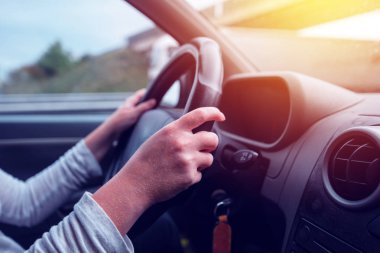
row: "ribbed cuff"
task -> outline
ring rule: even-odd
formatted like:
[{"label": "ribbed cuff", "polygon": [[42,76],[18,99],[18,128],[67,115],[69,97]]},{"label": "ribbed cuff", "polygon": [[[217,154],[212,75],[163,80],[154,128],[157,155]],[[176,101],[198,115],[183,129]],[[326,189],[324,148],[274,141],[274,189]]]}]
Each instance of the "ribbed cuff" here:
[{"label": "ribbed cuff", "polygon": [[91,176],[101,176],[103,173],[102,169],[99,163],[92,152],[90,150],[87,146],[84,139],[83,139],[76,145],[76,149],[77,148],[79,153],[85,158],[86,164],[85,168],[86,168]]},{"label": "ribbed cuff", "polygon": [[86,220],[94,225],[95,233],[99,239],[103,237],[102,241],[107,244],[107,248],[114,252],[135,252],[131,241],[127,235],[122,236],[112,221],[101,207],[92,197],[91,193],[86,192],[83,196],[79,203],[75,206],[76,212],[83,214]]}]

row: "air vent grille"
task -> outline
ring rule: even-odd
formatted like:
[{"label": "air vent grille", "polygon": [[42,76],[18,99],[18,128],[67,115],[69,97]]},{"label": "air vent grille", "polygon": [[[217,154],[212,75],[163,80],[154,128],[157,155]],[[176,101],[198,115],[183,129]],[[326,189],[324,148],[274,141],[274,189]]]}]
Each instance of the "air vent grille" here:
[{"label": "air vent grille", "polygon": [[346,139],[336,146],[335,150],[330,157],[328,173],[330,183],[335,192],[344,199],[351,201],[356,201],[364,199],[371,195],[375,191],[379,184],[380,180],[380,152],[375,143],[367,137],[363,136],[354,137]]}]

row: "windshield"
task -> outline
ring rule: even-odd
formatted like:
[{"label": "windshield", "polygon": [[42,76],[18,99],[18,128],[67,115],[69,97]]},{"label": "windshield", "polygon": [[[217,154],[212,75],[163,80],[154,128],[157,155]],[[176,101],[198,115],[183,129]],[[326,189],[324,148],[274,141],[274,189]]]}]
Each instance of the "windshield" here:
[{"label": "windshield", "polygon": [[240,0],[216,0],[209,2],[209,6],[199,11],[221,31],[252,64],[262,71],[295,71],[340,85],[353,90],[366,92],[380,91],[380,4],[379,0],[355,1],[347,1],[333,0],[329,1],[297,0],[258,0],[254,1]]}]

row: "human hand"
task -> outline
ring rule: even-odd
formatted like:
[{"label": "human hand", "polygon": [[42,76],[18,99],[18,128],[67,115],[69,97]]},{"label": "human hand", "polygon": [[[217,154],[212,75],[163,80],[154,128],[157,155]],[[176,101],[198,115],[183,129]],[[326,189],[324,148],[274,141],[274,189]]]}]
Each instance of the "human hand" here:
[{"label": "human hand", "polygon": [[193,129],[208,121],[222,121],[226,118],[217,108],[211,107],[199,108],[185,115],[163,128],[145,142],[138,150],[123,168],[118,176],[125,178],[127,184],[138,191],[137,195],[140,201],[145,201],[150,205],[170,198],[194,184],[200,181],[202,176],[201,171],[205,168],[211,166],[213,159],[211,152],[215,150],[218,144],[218,139],[217,135],[211,132],[202,131],[194,134]]},{"label": "human hand", "polygon": [[218,139],[217,135],[211,132],[198,132],[194,134],[192,130],[208,121],[222,121],[226,118],[217,108],[211,107],[205,107],[196,109],[190,112],[163,128],[147,140],[116,175],[96,192],[93,196],[94,200],[100,205],[110,218],[123,236],[132,226],[141,214],[150,206],[158,202],[166,200],[172,197],[196,183],[200,181],[202,176],[201,171],[211,165],[213,161],[213,157],[210,153],[215,150],[218,144]]},{"label": "human hand", "polygon": [[86,144],[99,162],[102,159],[112,145],[115,140],[119,138],[120,134],[129,127],[133,125],[144,112],[154,107],[155,105],[155,100],[152,99],[142,103],[138,104],[141,99],[145,93],[145,90],[139,90],[130,97],[102,124],[89,134],[85,139]]},{"label": "human hand", "polygon": [[139,102],[145,94],[145,89],[141,89],[136,91],[132,96],[128,97],[124,103],[107,119],[105,123],[108,127],[109,131],[112,131],[114,135],[118,137],[122,132],[131,126],[136,123],[136,122],[143,113],[150,109],[154,107],[156,103],[154,99],[149,100],[139,104]]}]

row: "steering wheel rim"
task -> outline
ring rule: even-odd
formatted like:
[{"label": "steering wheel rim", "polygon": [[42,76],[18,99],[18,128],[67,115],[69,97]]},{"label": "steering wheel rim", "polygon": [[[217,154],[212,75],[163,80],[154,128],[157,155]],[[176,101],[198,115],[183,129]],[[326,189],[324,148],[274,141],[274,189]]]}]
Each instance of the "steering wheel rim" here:
[{"label": "steering wheel rim", "polygon": [[[193,81],[191,85],[189,93],[183,112],[184,114],[199,107],[206,106],[217,106],[222,92],[223,70],[223,63],[221,53],[218,44],[214,41],[208,38],[202,37],[194,38],[190,43],[185,44],[176,50],[175,54],[171,58],[158,75],[149,85],[144,97],[141,102],[151,99],[156,99],[156,108],[158,107],[163,97],[177,79],[192,67],[195,69]],[[119,140],[118,145],[114,151],[116,153],[114,160],[105,176],[105,182],[111,179],[121,168],[120,158],[126,147],[129,138],[133,133],[135,127],[131,127],[130,129],[123,133]],[[212,128],[213,122],[207,122],[193,131],[196,132],[203,130],[209,132]]]},{"label": "steering wheel rim", "polygon": [[[195,39],[179,48],[154,81],[149,84],[147,91],[142,101],[146,101],[152,98],[156,100],[156,107],[160,104],[161,100],[172,85],[178,78],[192,67],[194,67],[194,77],[185,107],[183,111],[184,114],[199,107],[210,106],[217,106],[222,92],[223,70],[223,63],[219,47],[217,43],[210,39],[201,37]],[[118,146],[115,151],[116,155],[113,164],[105,177],[105,182],[112,178],[121,168],[122,166],[129,158],[125,159],[123,154],[132,152],[128,149],[128,140],[137,129],[134,127],[121,136]],[[132,237],[140,233],[154,221],[162,213],[170,206],[172,201],[170,200],[154,206],[147,210],[132,228],[128,234]],[[211,131],[214,122],[207,122],[194,130],[192,132],[205,131]],[[184,195],[180,194],[174,199],[184,199]]]},{"label": "steering wheel rim", "polygon": [[[153,98],[157,101],[157,106],[159,105],[163,97],[177,79],[189,69],[189,65],[193,63],[195,70],[193,81],[183,112],[184,114],[199,107],[210,106],[217,106],[222,91],[223,71],[223,62],[218,44],[214,41],[208,38],[203,37],[199,37],[194,39],[189,43],[182,46],[178,49],[156,78],[151,82],[145,95],[142,102]],[[208,124],[196,130],[197,131],[204,130],[209,132],[212,128],[212,124]]]}]

